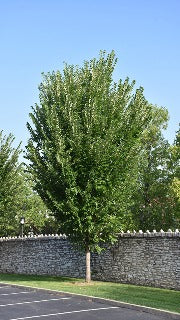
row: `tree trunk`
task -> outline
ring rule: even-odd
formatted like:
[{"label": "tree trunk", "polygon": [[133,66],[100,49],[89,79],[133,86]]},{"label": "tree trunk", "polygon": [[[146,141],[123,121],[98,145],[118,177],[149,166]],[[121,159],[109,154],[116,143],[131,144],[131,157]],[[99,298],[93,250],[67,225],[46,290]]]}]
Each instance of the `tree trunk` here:
[{"label": "tree trunk", "polygon": [[86,248],[86,282],[89,283],[90,283],[91,279],[91,275],[90,262],[90,250],[88,245]]}]

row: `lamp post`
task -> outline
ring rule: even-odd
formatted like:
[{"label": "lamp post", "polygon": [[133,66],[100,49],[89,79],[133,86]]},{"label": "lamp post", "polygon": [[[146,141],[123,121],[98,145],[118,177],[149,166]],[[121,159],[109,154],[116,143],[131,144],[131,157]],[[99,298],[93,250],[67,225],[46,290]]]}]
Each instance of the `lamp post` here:
[{"label": "lamp post", "polygon": [[21,237],[23,237],[24,223],[25,225],[25,218],[23,217],[22,216],[20,220],[21,228]]}]

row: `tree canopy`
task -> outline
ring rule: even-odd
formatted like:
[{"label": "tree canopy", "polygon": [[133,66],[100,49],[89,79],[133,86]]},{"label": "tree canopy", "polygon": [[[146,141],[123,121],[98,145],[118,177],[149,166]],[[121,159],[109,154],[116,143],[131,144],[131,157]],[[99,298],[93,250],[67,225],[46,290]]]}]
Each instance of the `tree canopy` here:
[{"label": "tree canopy", "polygon": [[35,187],[43,200],[56,217],[60,224],[61,231],[67,235],[73,241],[85,248],[88,257],[90,251],[99,248],[99,242],[113,241],[122,227],[124,215],[128,215],[134,187],[137,179],[138,161],[139,155],[142,148],[143,140],[155,120],[154,113],[161,109],[150,104],[143,95],[143,88],[134,89],[135,82],[130,82],[128,78],[115,84],[112,77],[116,61],[114,52],[107,54],[103,50],[98,59],[86,60],[82,67],[65,65],[63,72],[57,71],[43,75],[43,80],[39,87],[40,93],[40,102],[33,107],[30,116],[32,122],[27,124],[30,134],[30,138],[28,142],[26,157],[29,161],[29,170],[35,179]]}]

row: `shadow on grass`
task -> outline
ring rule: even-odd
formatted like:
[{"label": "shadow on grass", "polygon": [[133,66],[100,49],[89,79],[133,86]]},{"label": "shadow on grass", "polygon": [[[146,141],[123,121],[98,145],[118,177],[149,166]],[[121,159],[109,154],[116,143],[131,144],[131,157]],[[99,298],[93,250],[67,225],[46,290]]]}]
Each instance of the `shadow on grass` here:
[{"label": "shadow on grass", "polygon": [[0,281],[19,281],[17,282],[23,281],[30,282],[34,281],[39,282],[43,281],[44,282],[71,282],[69,283],[78,282],[76,281],[81,282],[84,280],[80,279],[65,277],[56,276],[42,275],[35,275],[17,274],[0,274]]}]

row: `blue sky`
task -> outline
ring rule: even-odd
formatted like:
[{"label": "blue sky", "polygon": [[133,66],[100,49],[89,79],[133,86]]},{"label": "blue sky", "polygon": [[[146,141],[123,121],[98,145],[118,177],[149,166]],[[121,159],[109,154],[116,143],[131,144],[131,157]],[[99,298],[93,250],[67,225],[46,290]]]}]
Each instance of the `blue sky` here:
[{"label": "blue sky", "polygon": [[131,80],[136,79],[136,87],[143,86],[145,90],[145,96],[151,103],[167,107],[170,117],[169,125],[165,137],[172,143],[178,128],[179,118],[180,88],[180,65],[179,61],[180,55],[180,0],[61,0],[0,0],[0,42],[1,46],[0,53],[1,70],[0,85],[1,90],[0,99],[0,129],[6,134],[13,133],[16,139],[16,143],[23,142],[23,148],[28,138],[26,123],[29,118],[28,114],[31,110],[31,105],[38,101],[38,86],[41,80],[41,72],[46,72],[63,68],[63,61],[73,64],[81,65],[83,61],[97,56],[101,49],[109,52],[114,49],[118,58],[118,62],[114,75],[115,80],[129,76]]}]

